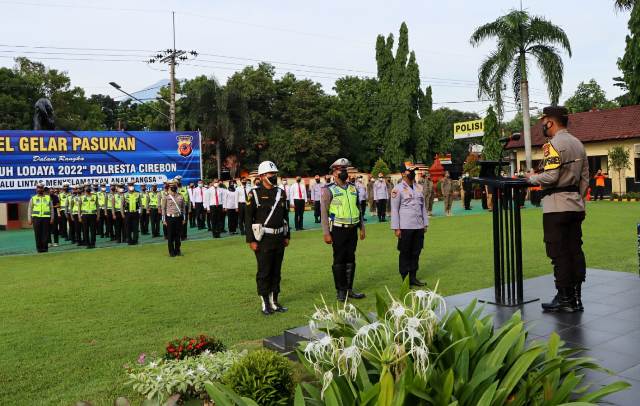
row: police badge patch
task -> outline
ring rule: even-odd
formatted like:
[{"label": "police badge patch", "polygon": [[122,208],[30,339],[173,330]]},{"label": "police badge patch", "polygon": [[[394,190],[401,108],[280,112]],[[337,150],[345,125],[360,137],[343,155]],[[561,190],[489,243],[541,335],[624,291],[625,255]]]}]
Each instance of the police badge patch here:
[{"label": "police badge patch", "polygon": [[559,168],[561,164],[561,159],[560,155],[556,149],[555,149],[551,143],[547,143],[543,145],[544,165],[544,169],[545,171]]}]

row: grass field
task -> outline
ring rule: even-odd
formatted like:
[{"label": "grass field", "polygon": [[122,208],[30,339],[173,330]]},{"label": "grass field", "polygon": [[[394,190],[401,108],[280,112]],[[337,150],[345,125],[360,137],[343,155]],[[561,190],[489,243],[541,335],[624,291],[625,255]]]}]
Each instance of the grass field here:
[{"label": "grass field", "polygon": [[[303,324],[321,295],[334,298],[331,271],[331,248],[323,243],[320,231],[312,230],[294,234],[284,262],[281,301],[290,308],[290,312],[266,318],[259,314],[255,285],[255,258],[240,239],[188,241],[183,246],[184,257],[168,258],[165,244],[51,254],[0,257],[0,405],[70,404],[83,398],[101,405],[111,404],[118,395],[133,396],[124,383],[123,364],[134,361],[139,353],[162,352],[164,343],[177,336],[205,333],[217,335],[230,345],[253,346],[263,337],[279,334],[283,329]],[[492,285],[491,215],[480,214],[462,217],[434,218],[426,238],[419,275],[432,286],[439,280],[441,292],[446,295],[487,287]],[[631,272],[638,272],[635,227],[640,215],[638,204],[590,202],[584,229],[585,250],[589,267]],[[369,309],[373,304],[373,293],[399,284],[395,239],[386,224],[369,223],[366,241],[359,243],[357,258],[358,269],[356,287],[369,295],[362,306]],[[523,216],[523,238],[525,273],[528,278],[550,272],[542,241],[541,210],[525,209]]]}]

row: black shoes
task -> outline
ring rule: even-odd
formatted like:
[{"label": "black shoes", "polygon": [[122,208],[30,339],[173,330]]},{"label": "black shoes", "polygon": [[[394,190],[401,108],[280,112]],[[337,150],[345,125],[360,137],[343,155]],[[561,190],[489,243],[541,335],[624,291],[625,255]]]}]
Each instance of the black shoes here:
[{"label": "black shoes", "polygon": [[347,263],[345,266],[345,274],[347,290],[347,296],[352,299],[362,299],[366,297],[365,293],[361,293],[353,290],[353,284],[355,277],[355,263]]},{"label": "black shoes", "polygon": [[347,299],[347,297],[348,295],[346,290],[337,290],[337,294],[336,297],[337,301],[341,302],[345,302]]},{"label": "black shoes", "polygon": [[574,288],[575,300],[575,306],[577,310],[578,311],[582,312],[584,311],[584,307],[581,298],[581,288],[582,282],[577,283]]},{"label": "black shoes", "polygon": [[423,282],[418,279],[416,279],[418,278],[414,276],[410,278],[410,286],[418,287],[422,287],[426,285],[427,284]]},{"label": "black shoes", "polygon": [[544,311],[551,312],[572,313],[578,311],[580,311],[577,306],[576,298],[575,293],[575,288],[558,288],[558,293],[551,302],[546,303],[542,303],[542,307]]}]

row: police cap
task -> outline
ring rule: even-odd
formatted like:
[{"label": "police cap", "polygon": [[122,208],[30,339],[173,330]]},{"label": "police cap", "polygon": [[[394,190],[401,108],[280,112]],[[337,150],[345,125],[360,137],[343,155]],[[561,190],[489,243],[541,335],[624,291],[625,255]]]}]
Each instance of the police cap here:
[{"label": "police cap", "polygon": [[337,167],[348,167],[351,165],[350,161],[346,158],[339,158],[329,167],[332,169],[333,169]]}]

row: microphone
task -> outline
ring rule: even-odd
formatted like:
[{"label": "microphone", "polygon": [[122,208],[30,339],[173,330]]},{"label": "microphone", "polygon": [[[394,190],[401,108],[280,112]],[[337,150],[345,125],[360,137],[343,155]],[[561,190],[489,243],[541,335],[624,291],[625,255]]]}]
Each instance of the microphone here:
[{"label": "microphone", "polygon": [[520,139],[520,133],[513,133],[512,135],[505,137],[500,138],[498,141],[505,144],[509,142],[510,141],[516,141]]}]

